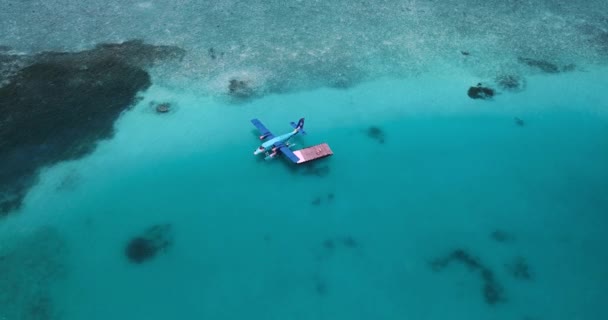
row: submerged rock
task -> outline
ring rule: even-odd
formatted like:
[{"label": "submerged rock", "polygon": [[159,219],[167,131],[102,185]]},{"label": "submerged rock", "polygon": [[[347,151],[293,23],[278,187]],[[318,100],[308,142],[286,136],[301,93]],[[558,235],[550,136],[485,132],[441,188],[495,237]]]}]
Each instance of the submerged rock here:
[{"label": "submerged rock", "polygon": [[378,143],[383,144],[385,141],[385,134],[383,130],[379,127],[374,126],[370,126],[367,130],[367,136],[377,141]]},{"label": "submerged rock", "polygon": [[[319,196],[316,196],[312,202],[310,203],[316,206],[318,206],[322,204],[324,202],[323,197]],[[334,195],[333,193],[328,193],[326,196],[326,203],[329,203],[333,201],[335,196]]]},{"label": "submerged rock", "polygon": [[483,294],[485,302],[490,305],[493,305],[498,303],[504,301],[503,291],[502,287],[495,282],[493,281],[485,281],[483,287]]},{"label": "submerged rock", "polygon": [[160,251],[164,251],[172,244],[171,225],[169,224],[164,224],[162,225],[155,225],[145,230],[142,234],[137,236],[130,240],[125,249],[125,253],[129,260],[134,263],[142,263],[155,257]]},{"label": "submerged rock", "polygon": [[214,60],[219,57],[218,56],[218,54],[220,58],[224,56],[224,52],[220,52],[218,53],[213,47],[208,49],[208,54],[211,59]]},{"label": "submerged rock", "polygon": [[458,249],[453,251],[451,255],[451,259],[455,260],[462,263],[468,267],[472,269],[478,269],[482,268],[481,264],[477,258],[471,255],[467,252],[461,249]]},{"label": "submerged rock", "polygon": [[315,290],[317,294],[322,296],[327,294],[328,289],[327,286],[326,282],[320,279],[318,279],[315,283]]},{"label": "submerged rock", "polygon": [[521,280],[532,280],[532,273],[528,264],[526,260],[522,257],[516,257],[513,261],[505,266],[508,272],[515,278]]},{"label": "submerged rock", "polygon": [[521,91],[525,88],[525,79],[518,75],[510,74],[504,74],[496,77],[496,82],[501,89],[514,92]]},{"label": "submerged rock", "polygon": [[353,248],[358,247],[359,244],[358,243],[354,238],[350,236],[347,236],[340,240],[343,240],[341,241],[343,245],[349,248]]},{"label": "submerged rock", "polygon": [[327,249],[334,249],[338,244],[341,245],[346,248],[353,249],[359,247],[359,243],[356,239],[351,236],[346,236],[342,237],[336,238],[331,238],[327,239],[323,242],[323,246]]},{"label": "submerged rock", "polygon": [[327,281],[317,274],[314,278],[314,283],[315,291],[319,296],[323,296],[326,295],[328,290]]},{"label": "submerged rock", "polygon": [[538,69],[546,73],[559,73],[560,71],[559,67],[557,65],[544,60],[540,60],[529,58],[522,57],[518,57],[519,62]]},{"label": "submerged rock", "polygon": [[489,99],[493,97],[494,95],[494,90],[490,88],[486,87],[483,87],[481,83],[478,83],[477,86],[469,88],[467,93],[470,98],[475,99]]},{"label": "submerged rock", "polygon": [[130,260],[136,263],[140,263],[151,258],[155,256],[159,248],[151,241],[141,237],[137,237],[132,239],[127,248],[127,254]]},{"label": "submerged rock", "polygon": [[229,94],[235,97],[242,98],[247,98],[253,96],[255,92],[250,86],[249,82],[247,81],[236,79],[232,79],[229,81],[228,90]]},{"label": "submerged rock", "polygon": [[158,104],[155,109],[157,113],[168,113],[170,110],[171,105],[168,103],[160,103],[162,104]]},{"label": "submerged rock", "polygon": [[498,229],[493,231],[490,234],[490,238],[495,241],[498,242],[503,243],[508,242],[513,240],[513,236],[505,231],[503,230]]},{"label": "submerged rock", "polygon": [[323,243],[323,246],[327,249],[334,249],[335,245],[335,244],[334,240],[330,239],[326,239]]},{"label": "submerged rock", "polygon": [[173,47],[147,45],[140,41],[130,41],[118,44],[100,44],[94,49],[75,53],[65,52],[46,52],[30,56],[13,57],[0,54],[0,60],[5,59],[9,65],[19,67],[6,69],[7,78],[3,79],[7,83],[0,87],[0,162],[0,215],[18,209],[29,187],[36,182],[38,169],[61,161],[77,159],[91,152],[99,140],[112,137],[114,121],[136,101],[136,94],[150,86],[150,75],[142,68],[153,65],[157,60],[183,57],[183,50]]},{"label": "submerged rock", "polygon": [[486,303],[490,305],[496,304],[505,300],[503,287],[496,279],[492,270],[483,264],[481,262],[477,257],[475,257],[463,249],[456,249],[448,255],[431,261],[430,265],[433,271],[440,271],[447,267],[451,262],[458,262],[468,267],[472,271],[476,271],[483,282],[482,291],[482,295]]},{"label": "submerged rock", "polygon": [[[175,112],[176,107],[171,103],[166,101],[160,102],[152,100],[148,103],[148,107],[149,111],[158,114],[162,114],[171,113]],[[134,102],[139,104],[139,101]]]}]

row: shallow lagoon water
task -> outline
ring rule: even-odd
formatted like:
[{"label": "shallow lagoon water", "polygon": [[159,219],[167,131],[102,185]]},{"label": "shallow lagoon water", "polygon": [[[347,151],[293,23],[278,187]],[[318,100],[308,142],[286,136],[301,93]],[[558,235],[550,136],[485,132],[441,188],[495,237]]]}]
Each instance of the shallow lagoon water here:
[{"label": "shallow lagoon water", "polygon": [[[525,92],[499,94],[491,101],[469,100],[462,83],[473,83],[473,77],[425,75],[403,79],[380,79],[348,89],[322,89],[269,96],[236,105],[221,100],[154,86],[143,94],[143,100],[118,120],[114,139],[101,142],[92,155],[46,169],[29,193],[22,212],[6,219],[1,226],[3,238],[52,225],[67,239],[67,276],[53,285],[55,309],[66,319],[188,318],[241,319],[245,317],[268,319],[470,318],[517,319],[594,319],[603,313],[605,267],[608,257],[604,249],[608,184],[608,124],[606,100],[601,96],[606,70],[593,71],[529,77]],[[317,171],[294,167],[282,160],[266,162],[251,155],[259,142],[250,118],[261,118],[273,132],[290,131],[288,122],[305,116],[308,135],[295,139],[300,147],[328,141],[336,155],[316,164]],[[142,265],[131,264],[123,254],[128,240],[152,224],[172,224],[174,243],[168,250]],[[504,301],[491,305],[484,301],[482,277],[457,261],[438,271],[431,264],[456,249],[464,249],[491,271],[503,290]],[[531,279],[515,278],[509,268],[520,256],[528,267]],[[175,107],[171,114],[155,115],[149,101],[171,101]],[[370,125],[380,129],[383,143],[369,134]],[[525,120],[524,126],[515,125],[514,116]]]}]

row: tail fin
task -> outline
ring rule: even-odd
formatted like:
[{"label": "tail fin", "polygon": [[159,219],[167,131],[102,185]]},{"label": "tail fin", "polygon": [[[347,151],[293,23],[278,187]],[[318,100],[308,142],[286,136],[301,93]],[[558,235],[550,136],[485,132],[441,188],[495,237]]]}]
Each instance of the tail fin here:
[{"label": "tail fin", "polygon": [[295,128],[293,129],[297,129],[293,131],[297,131],[301,133],[302,134],[306,134],[306,131],[304,131],[304,118],[300,118],[300,119],[297,124],[295,122],[291,122],[290,125]]},{"label": "tail fin", "polygon": [[300,118],[297,124],[293,122],[290,123],[292,127],[294,127],[296,132],[297,131],[300,132],[302,134],[306,135],[306,133],[304,130],[304,118]]}]

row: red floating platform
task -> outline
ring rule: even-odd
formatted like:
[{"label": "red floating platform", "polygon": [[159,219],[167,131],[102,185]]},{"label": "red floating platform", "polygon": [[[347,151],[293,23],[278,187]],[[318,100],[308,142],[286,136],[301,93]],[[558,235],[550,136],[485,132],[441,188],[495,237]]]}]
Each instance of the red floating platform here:
[{"label": "red floating platform", "polygon": [[327,143],[324,143],[310,147],[298,150],[292,152],[300,159],[297,163],[299,164],[311,161],[328,156],[333,155],[333,151],[330,148]]}]

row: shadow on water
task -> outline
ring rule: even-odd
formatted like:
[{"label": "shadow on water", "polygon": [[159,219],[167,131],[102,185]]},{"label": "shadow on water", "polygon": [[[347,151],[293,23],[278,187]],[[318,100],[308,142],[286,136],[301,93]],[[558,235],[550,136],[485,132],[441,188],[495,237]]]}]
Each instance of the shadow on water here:
[{"label": "shadow on water", "polygon": [[296,164],[288,163],[290,165],[288,169],[291,173],[295,175],[316,177],[320,178],[324,178],[330,174],[330,167],[329,162],[331,157],[326,157],[309,162],[295,165]]}]

